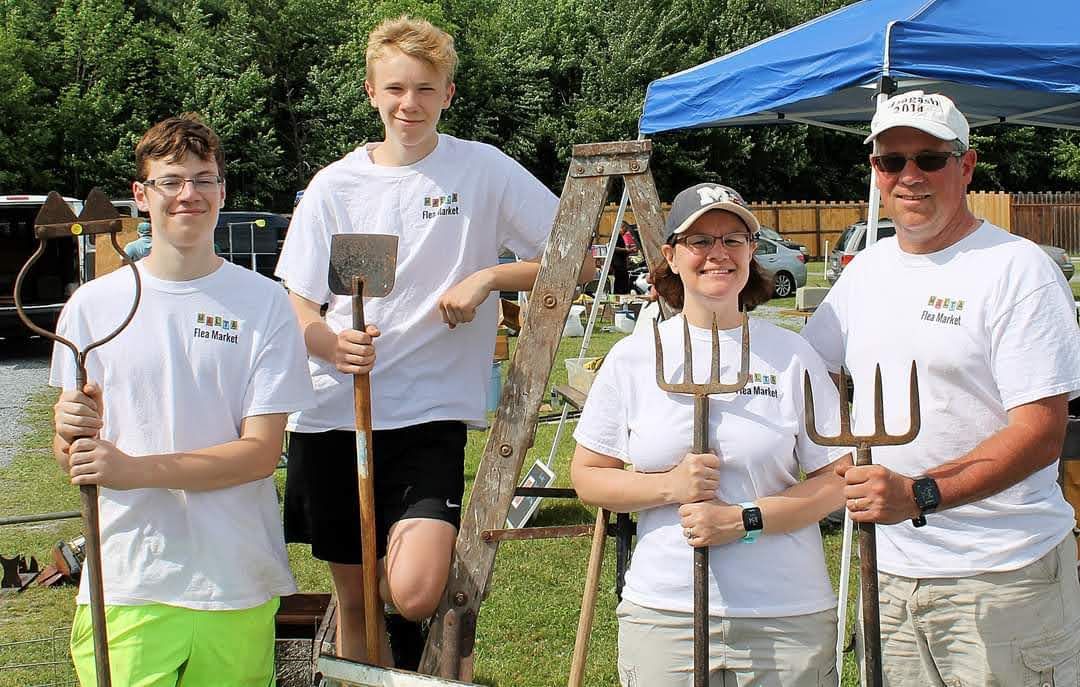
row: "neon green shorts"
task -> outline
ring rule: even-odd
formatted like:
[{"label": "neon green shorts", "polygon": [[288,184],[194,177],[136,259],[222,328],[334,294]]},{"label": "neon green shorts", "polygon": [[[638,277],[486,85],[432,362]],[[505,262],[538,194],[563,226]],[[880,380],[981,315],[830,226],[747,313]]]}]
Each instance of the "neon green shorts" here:
[{"label": "neon green shorts", "polygon": [[[160,604],[132,606],[105,606],[112,684],[127,687],[202,687],[206,686],[265,687],[274,683],[274,664],[275,616],[280,601],[276,597],[261,605],[250,609],[223,611],[196,610]],[[78,605],[73,623],[71,641],[72,660],[82,687],[96,687],[92,624],[89,606]]]}]

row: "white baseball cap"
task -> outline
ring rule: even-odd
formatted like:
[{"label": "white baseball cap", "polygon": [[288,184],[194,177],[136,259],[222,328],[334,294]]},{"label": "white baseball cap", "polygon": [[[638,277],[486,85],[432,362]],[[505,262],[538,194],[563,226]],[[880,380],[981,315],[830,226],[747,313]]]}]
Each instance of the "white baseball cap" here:
[{"label": "white baseball cap", "polygon": [[937,138],[948,141],[959,139],[966,148],[969,144],[969,125],[965,117],[948,97],[940,94],[926,94],[919,89],[894,96],[879,106],[871,122],[871,133],[863,142],[870,143],[882,132],[895,127],[911,127],[925,132]]}]

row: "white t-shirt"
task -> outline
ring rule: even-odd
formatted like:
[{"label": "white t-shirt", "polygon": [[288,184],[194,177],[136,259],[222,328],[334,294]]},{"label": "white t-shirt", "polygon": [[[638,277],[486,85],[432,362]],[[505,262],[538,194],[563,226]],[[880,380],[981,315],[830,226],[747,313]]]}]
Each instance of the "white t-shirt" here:
[{"label": "white t-shirt", "polygon": [[[477,270],[498,264],[499,252],[506,248],[524,259],[539,258],[550,230],[559,199],[525,169],[492,146],[440,134],[436,150],[411,166],[376,166],[369,156],[375,145],[359,148],[322,170],[312,180],[295,212],[276,271],[291,291],[315,303],[330,303],[324,319],[334,333],[352,327],[351,297],[330,294],[327,281],[331,235],[339,233],[379,233],[399,236],[396,282],[386,298],[364,298],[365,322],[379,326],[382,335],[376,339],[377,360],[371,374],[373,429],[384,430],[439,420],[461,420],[475,426],[484,426],[487,390],[497,326],[497,294],[479,306],[474,321],[451,330],[442,320],[436,302],[449,289]],[[308,364],[319,406],[290,416],[289,429],[300,433],[355,428],[352,378],[337,371],[333,363],[311,356]]]},{"label": "white t-shirt", "polygon": [[[914,359],[918,370],[922,430],[910,445],[873,447],[873,461],[912,478],[961,456],[1006,425],[1008,409],[1054,395],[1080,393],[1080,343],[1070,291],[1061,273],[1036,245],[985,222],[976,231],[944,250],[920,256],[903,252],[894,237],[884,239],[861,254],[847,268],[802,332],[834,372],[843,364],[855,380],[853,424],[856,433],[873,432],[873,366],[881,364],[887,430],[897,435],[909,427],[909,369]],[[1073,513],[1056,482],[1056,463],[994,496],[927,516],[927,526],[915,528],[908,522],[877,528],[879,569],[907,577],[964,577],[984,572],[1015,570],[1043,556],[1073,528]]]},{"label": "white t-shirt", "polygon": [[[837,434],[839,416],[837,391],[820,359],[799,335],[764,321],[751,319],[750,381],[741,392],[710,396],[709,448],[722,459],[716,498],[733,505],[782,492],[800,481],[800,472],[814,472],[849,451],[814,445],[804,432],[803,371],[811,373],[818,426],[825,436]],[[574,435],[579,445],[626,462],[639,472],[663,472],[673,467],[692,449],[694,396],[661,392],[655,381],[655,348],[652,336],[629,336],[612,347],[594,381]],[[800,530],[783,534],[763,535],[752,545],[738,541],[710,548],[710,614],[737,617],[777,617],[807,614],[835,607],[836,600],[827,577],[819,529],[816,522]],[[623,594],[630,601],[645,607],[684,612],[693,612],[692,550],[683,535],[677,504],[646,509],[638,514],[637,541]],[[664,361],[664,378],[670,382],[683,382],[683,318],[678,316],[660,324]],[[741,329],[720,331],[721,382],[733,382],[739,369]],[[695,383],[710,379],[711,333],[691,326]]]},{"label": "white t-shirt", "polygon": [[[134,457],[200,449],[239,439],[242,419],[251,416],[291,412],[315,403],[304,365],[304,350],[295,315],[280,284],[227,262],[208,276],[185,282],[168,282],[150,276],[139,262],[143,296],[133,321],[113,340],[90,352],[86,361],[88,380],[101,384],[105,403],[101,436]],[[152,602],[203,610],[244,609],[296,591],[289,569],[274,481],[267,478],[231,487],[206,491],[154,488],[99,491],[104,591],[107,604],[138,605]],[[104,336],[125,318],[134,297],[134,279],[127,267],[80,286],[63,310],[57,331],[81,347]],[[50,384],[68,389],[75,388],[75,365],[71,351],[59,344],[54,348]],[[85,575],[77,599],[82,605],[89,602]]]}]

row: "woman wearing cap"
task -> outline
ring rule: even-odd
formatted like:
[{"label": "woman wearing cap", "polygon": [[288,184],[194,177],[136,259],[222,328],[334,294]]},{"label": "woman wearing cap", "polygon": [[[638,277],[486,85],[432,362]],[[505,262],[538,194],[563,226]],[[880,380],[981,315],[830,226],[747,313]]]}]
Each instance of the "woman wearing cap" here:
[{"label": "woman wearing cap", "polygon": [[[822,361],[799,335],[762,320],[751,319],[750,380],[741,392],[711,397],[708,439],[713,454],[691,454],[694,397],[663,392],[656,384],[654,337],[626,337],[613,347],[594,381],[575,434],[578,443],[572,466],[573,483],[582,500],[617,512],[638,511],[637,542],[619,609],[619,675],[624,686],[689,686],[693,670],[693,547],[709,545],[710,675],[713,685],[817,687],[839,683],[835,672],[836,602],[826,571],[817,520],[843,505],[843,481],[833,471],[848,451],[820,447],[809,440],[804,429],[803,377],[810,372],[820,431],[826,435],[838,432],[838,395]],[[715,184],[699,184],[677,194],[667,221],[663,263],[653,267],[652,280],[661,297],[683,313],[659,325],[666,381],[683,382],[683,328],[688,325],[693,353],[693,381],[708,381],[711,367],[711,325],[715,317],[720,339],[721,382],[732,382],[739,371],[742,313],[769,299],[772,285],[753,260],[759,223],[735,190]]]}]

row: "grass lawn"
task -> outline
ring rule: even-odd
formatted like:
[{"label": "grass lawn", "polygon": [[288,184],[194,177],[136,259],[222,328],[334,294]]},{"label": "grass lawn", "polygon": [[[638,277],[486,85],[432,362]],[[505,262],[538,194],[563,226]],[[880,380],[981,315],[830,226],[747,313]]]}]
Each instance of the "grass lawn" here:
[{"label": "grass lawn", "polygon": [[[567,683],[590,540],[582,539],[504,543],[500,548],[490,590],[478,620],[476,679],[480,684],[508,687],[553,687]],[[54,651],[61,662],[66,660],[66,632],[73,610],[74,588],[48,589],[33,587],[21,594],[0,594],[0,687],[15,687],[74,679],[68,665],[15,670],[3,666],[49,660]],[[32,430],[24,438],[20,455],[10,467],[0,469],[0,516],[78,509],[78,491],[66,483],[47,451],[51,435],[50,416],[54,393],[47,391],[37,396],[27,411]],[[609,541],[585,681],[590,686],[618,686],[615,668],[616,650],[613,543]],[[39,525],[0,527],[0,552],[7,557],[18,552],[43,558],[56,540],[73,538],[79,531],[79,521],[63,521]],[[289,557],[301,591],[327,591],[331,588],[325,565],[312,559],[305,546],[290,546]],[[595,512],[576,501],[546,500],[532,522],[538,525],[592,523]],[[556,486],[569,486],[569,461],[573,448],[570,425],[564,432],[553,466],[557,476]],[[525,470],[537,459],[546,460],[557,425],[544,423],[537,428],[535,444],[525,460]],[[564,383],[566,376],[562,358],[578,356],[581,339],[565,339],[561,344],[550,384]],[[470,432],[467,450],[467,475],[470,485],[482,454],[486,432]],[[826,556],[834,582],[839,570],[840,536],[836,532],[825,535]],[[589,354],[602,355],[622,334],[596,332]],[[852,659],[848,656],[843,685],[857,685]],[[11,641],[57,638],[30,645],[10,645]],[[283,490],[283,471],[277,474],[279,490]]]}]

